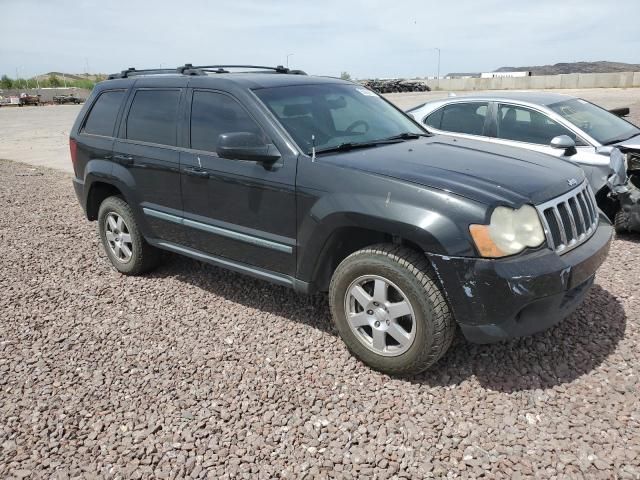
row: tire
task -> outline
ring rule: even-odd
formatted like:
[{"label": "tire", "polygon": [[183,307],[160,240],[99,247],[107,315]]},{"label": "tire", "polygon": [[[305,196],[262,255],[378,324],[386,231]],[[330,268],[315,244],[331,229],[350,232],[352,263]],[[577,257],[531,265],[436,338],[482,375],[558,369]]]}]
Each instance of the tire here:
[{"label": "tire", "polygon": [[[146,242],[141,233],[130,206],[120,196],[112,196],[105,199],[100,205],[98,217],[99,234],[104,248],[111,263],[119,272],[128,275],[137,275],[147,272],[158,265],[160,258],[160,251]],[[120,238],[118,242],[112,241],[114,233]],[[118,219],[122,219],[124,228],[119,223]],[[113,228],[114,222],[118,228]],[[128,256],[126,251],[131,252]]]},{"label": "tire", "polygon": [[614,229],[617,234],[624,234],[629,232],[628,224],[628,220],[625,212],[621,208],[615,213],[614,220]]},{"label": "tire", "polygon": [[[402,246],[380,244],[354,252],[341,262],[333,274],[329,290],[329,301],[334,323],[341,337],[352,354],[373,369],[392,375],[414,375],[428,369],[442,357],[451,345],[456,329],[455,321],[423,254]],[[400,303],[409,303],[410,314],[395,318],[393,313],[406,310],[397,310]],[[383,296],[375,294],[379,279],[388,284]],[[383,307],[380,302],[369,303],[370,310],[362,304],[377,298],[388,298]],[[374,336],[378,338],[382,329],[382,349],[375,349]],[[403,329],[403,343],[396,342],[399,324]],[[358,293],[360,300],[356,300],[357,285],[369,296],[363,297]]]}]

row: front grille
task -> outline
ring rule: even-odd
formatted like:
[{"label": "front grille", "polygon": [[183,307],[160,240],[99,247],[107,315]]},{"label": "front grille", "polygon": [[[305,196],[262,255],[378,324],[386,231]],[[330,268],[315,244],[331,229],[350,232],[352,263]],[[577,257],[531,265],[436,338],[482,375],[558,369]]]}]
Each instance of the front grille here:
[{"label": "front grille", "polygon": [[567,252],[584,242],[594,233],[597,226],[599,213],[595,198],[589,185],[586,180],[581,186],[563,195],[536,207],[541,215],[545,233],[549,246],[559,254]]}]

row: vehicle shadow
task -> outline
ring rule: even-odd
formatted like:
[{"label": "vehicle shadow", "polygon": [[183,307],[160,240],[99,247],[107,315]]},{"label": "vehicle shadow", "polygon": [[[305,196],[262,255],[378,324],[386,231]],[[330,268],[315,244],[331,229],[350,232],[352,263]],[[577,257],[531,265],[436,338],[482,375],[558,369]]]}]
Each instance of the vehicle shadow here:
[{"label": "vehicle shadow", "polygon": [[605,289],[595,283],[589,292],[582,306],[574,313],[552,329],[528,337],[486,345],[476,345],[468,342],[459,334],[449,352],[431,369],[410,381],[432,385],[452,385],[472,376],[485,388],[502,392],[511,392],[536,389],[544,389],[571,382],[597,368],[615,349],[624,336],[626,328],[626,315],[622,304]]},{"label": "vehicle shadow", "polygon": [[[473,377],[485,388],[503,392],[511,392],[536,389],[545,389],[570,382],[595,369],[612,353],[624,336],[626,328],[626,315],[622,304],[606,290],[596,284],[591,289],[583,305],[572,315],[550,330],[528,337],[487,345],[469,344],[459,332],[448,353],[428,371],[404,380],[431,386],[448,386],[457,385]],[[326,294],[308,296],[297,294],[289,289],[182,257],[168,254],[164,265],[151,275],[160,278],[173,278],[250,309],[283,317],[337,336],[330,316]]]}]

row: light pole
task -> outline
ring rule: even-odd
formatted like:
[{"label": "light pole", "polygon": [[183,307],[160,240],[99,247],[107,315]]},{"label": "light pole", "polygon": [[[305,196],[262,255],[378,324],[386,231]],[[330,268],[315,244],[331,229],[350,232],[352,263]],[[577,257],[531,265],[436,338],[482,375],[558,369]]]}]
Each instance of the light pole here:
[{"label": "light pole", "polygon": [[433,49],[437,50],[438,54],[437,73],[437,88],[439,88],[440,66],[441,52],[440,48],[436,47]]},{"label": "light pole", "polygon": [[289,57],[295,55],[292,53],[290,53],[286,55],[286,66],[288,69],[289,65]]}]

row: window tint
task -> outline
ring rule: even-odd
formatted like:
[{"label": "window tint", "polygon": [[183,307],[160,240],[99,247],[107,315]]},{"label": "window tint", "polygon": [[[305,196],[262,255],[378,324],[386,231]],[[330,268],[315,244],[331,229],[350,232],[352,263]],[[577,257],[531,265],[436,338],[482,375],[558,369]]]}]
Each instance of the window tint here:
[{"label": "window tint", "polygon": [[265,136],[259,127],[237,101],[227,95],[213,92],[201,91],[194,91],[191,115],[191,148],[207,151],[215,152],[220,134],[235,132],[247,132],[255,134],[266,140]]},{"label": "window tint", "polygon": [[428,126],[435,127],[433,128],[440,129],[444,108],[442,108],[434,112],[427,117],[424,121],[424,123]]},{"label": "window tint", "polygon": [[175,146],[177,135],[177,121],[180,90],[140,90],[136,92],[127,118],[126,135],[127,139]]},{"label": "window tint", "polygon": [[440,124],[440,129],[445,131],[477,135],[482,135],[484,124],[488,109],[488,103],[456,103],[444,107]]},{"label": "window tint", "polygon": [[498,138],[544,145],[548,145],[553,138],[560,135],[567,135],[575,140],[577,136],[542,113],[526,108],[513,105],[500,105],[498,113]]},{"label": "window tint", "polygon": [[113,136],[113,132],[119,108],[124,97],[124,91],[106,91],[101,94],[93,106],[83,128],[83,133],[106,136]]}]

